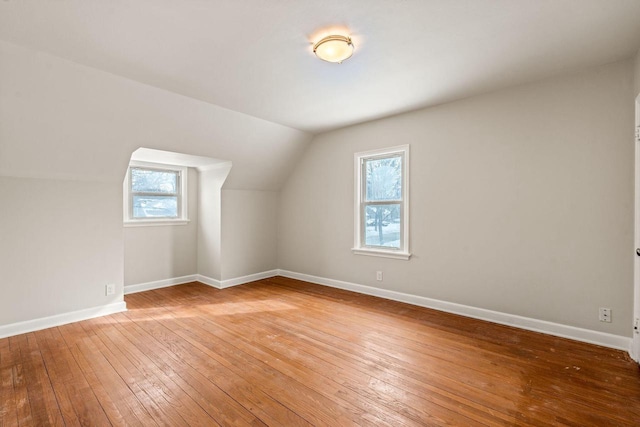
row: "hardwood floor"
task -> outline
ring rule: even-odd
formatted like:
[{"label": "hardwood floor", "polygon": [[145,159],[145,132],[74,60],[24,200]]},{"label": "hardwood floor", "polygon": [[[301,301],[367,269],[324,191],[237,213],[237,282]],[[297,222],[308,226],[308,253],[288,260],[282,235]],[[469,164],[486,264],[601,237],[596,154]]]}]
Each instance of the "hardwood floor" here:
[{"label": "hardwood floor", "polygon": [[125,296],[130,311],[0,340],[0,425],[131,425],[342,426],[507,425],[640,426],[640,371],[624,352],[599,347],[297,281],[278,277],[223,290],[195,283]]}]

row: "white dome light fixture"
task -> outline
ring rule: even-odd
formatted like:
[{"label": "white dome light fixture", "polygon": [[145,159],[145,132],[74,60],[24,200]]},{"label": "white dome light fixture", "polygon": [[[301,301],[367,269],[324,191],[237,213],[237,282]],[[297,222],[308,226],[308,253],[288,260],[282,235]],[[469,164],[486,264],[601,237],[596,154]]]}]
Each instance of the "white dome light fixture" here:
[{"label": "white dome light fixture", "polygon": [[314,45],[313,50],[317,57],[325,61],[335,63],[341,63],[352,56],[354,48],[354,46],[350,37],[339,35],[329,35],[320,40]]}]

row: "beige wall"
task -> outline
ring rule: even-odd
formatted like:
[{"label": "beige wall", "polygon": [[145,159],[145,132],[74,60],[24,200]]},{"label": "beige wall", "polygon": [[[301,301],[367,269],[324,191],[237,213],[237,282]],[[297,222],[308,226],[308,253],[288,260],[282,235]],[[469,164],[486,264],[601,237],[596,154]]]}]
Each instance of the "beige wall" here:
[{"label": "beige wall", "polygon": [[[640,66],[635,67],[636,92],[630,61],[320,135],[297,163],[310,135],[4,42],[0,42],[0,194],[1,198],[0,255],[1,286],[0,325],[121,301],[123,284],[122,177],[131,152],[141,146],[234,160],[234,170],[227,183],[229,189],[278,189],[294,163],[298,167],[281,192],[276,212],[260,191],[229,193],[224,215],[229,219],[228,231],[220,221],[221,181],[199,187],[197,238],[197,271],[214,279],[232,278],[274,265],[272,257],[278,247],[278,267],[594,329],[623,334],[630,320],[631,290],[628,250],[631,245],[633,148],[628,142],[633,123],[630,93],[638,93]],[[410,142],[412,151],[412,244],[415,258],[406,262],[352,256],[352,160],[353,152]],[[175,270],[152,271],[147,259],[138,277],[126,277],[131,283],[189,270],[183,259]],[[613,307],[613,324],[596,322],[597,306]],[[104,284],[116,283],[116,296],[104,297]],[[245,209],[263,206],[266,217],[248,214]],[[223,239],[227,240],[227,270],[221,264]],[[385,282],[375,282],[374,271],[385,271]],[[168,232],[160,237],[164,245],[175,236]],[[273,236],[278,221],[277,244],[268,245]],[[48,215],[35,215],[46,203]],[[255,230],[256,246],[247,229]]]},{"label": "beige wall", "polygon": [[[195,169],[189,168],[189,210],[190,224],[182,226],[154,226],[128,227],[124,228],[125,242],[125,286],[169,279],[198,273],[216,280],[233,279],[277,268],[276,238],[277,232],[277,209],[278,193],[269,191],[219,190],[224,178],[218,171],[198,173]],[[204,202],[197,202],[201,196]],[[198,216],[202,214],[202,224]],[[199,181],[203,185],[198,188]]]},{"label": "beige wall", "polygon": [[640,49],[635,56],[634,67],[634,95],[636,96],[640,95]]},{"label": "beige wall", "polygon": [[[309,134],[130,80],[0,40],[0,176],[4,183],[16,183],[24,192],[11,189],[12,184],[3,184],[0,248],[3,258],[0,262],[0,324],[87,308],[116,301],[103,296],[105,283],[114,282],[121,302],[124,270],[122,212],[122,180],[132,151],[143,147],[230,160],[234,162],[233,174],[226,183],[229,188],[257,190],[278,189],[308,144]],[[219,229],[220,189],[219,185],[206,200],[219,210],[207,216],[218,224],[197,229],[203,252],[198,251],[197,265],[219,279]],[[151,258],[136,261],[141,270],[127,269],[127,284],[191,270],[185,258],[169,268],[166,263],[153,271]],[[177,235],[166,229],[162,231],[139,231],[138,238],[149,233],[162,242],[158,251]],[[90,215],[102,229],[94,231],[80,213],[86,214],[84,202],[97,211]],[[52,204],[53,218],[32,216],[44,202]],[[168,250],[162,254],[163,259],[176,260],[175,252]],[[140,239],[127,239],[129,248],[139,246]],[[65,269],[58,271],[49,265],[54,262]],[[92,271],[96,259],[105,260]]]},{"label": "beige wall", "polygon": [[277,269],[277,211],[278,193],[269,191],[252,191],[222,190],[222,279],[230,279],[271,270]]},{"label": "beige wall", "polygon": [[[633,282],[632,260],[629,254],[633,246],[633,157],[632,62],[618,63],[339,130],[316,137],[281,192],[278,248],[280,268],[287,270],[366,285],[630,337]],[[353,255],[353,153],[401,144],[411,144],[411,261],[405,261]],[[613,308],[613,323],[598,322],[598,307]],[[384,282],[375,281],[376,269],[384,271]]]},{"label": "beige wall", "polygon": [[199,175],[198,198],[198,208],[197,273],[212,279],[221,280],[222,261],[221,234],[221,189],[231,169],[231,164],[208,170],[200,171]]},{"label": "beige wall", "polygon": [[311,137],[303,132],[130,80],[55,57],[0,41],[0,175],[48,178],[83,179],[120,182],[133,151],[142,147],[234,161],[234,168],[226,184],[229,189],[278,190]]},{"label": "beige wall", "polygon": [[[46,317],[122,301],[123,290],[122,195],[122,184],[97,182],[0,177],[0,311],[0,325]],[[116,285],[116,295],[105,296],[105,286],[108,282]]]},{"label": "beige wall", "polygon": [[151,226],[124,227],[124,282],[125,286],[138,284],[196,274],[197,270],[197,235],[198,213],[198,171],[189,167],[187,180],[188,190],[188,215],[190,222],[185,225]]}]

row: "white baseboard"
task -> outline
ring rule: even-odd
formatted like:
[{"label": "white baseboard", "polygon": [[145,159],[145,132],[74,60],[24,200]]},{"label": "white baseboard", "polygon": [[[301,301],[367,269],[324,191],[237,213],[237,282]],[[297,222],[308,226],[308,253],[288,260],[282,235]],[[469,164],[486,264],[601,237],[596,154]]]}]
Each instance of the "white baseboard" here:
[{"label": "white baseboard", "polygon": [[202,275],[198,274],[197,273],[196,278],[197,281],[217,289],[221,289],[221,281]]},{"label": "white baseboard", "polygon": [[129,294],[172,286],[192,282],[198,280],[198,275],[195,274],[191,275],[184,276],[155,281],[137,284],[124,286],[124,293],[125,295]]},{"label": "white baseboard", "polygon": [[[632,338],[600,332],[541,320],[505,313],[424,297],[342,281],[277,269],[231,279],[219,280],[198,274],[133,285],[125,286],[123,293],[127,294],[182,284],[197,281],[218,289],[223,289],[279,275],[322,285],[411,304],[478,319],[575,340],[627,351],[631,350]],[[0,339],[2,335],[4,327],[0,327]]]},{"label": "white baseboard", "polygon": [[634,332],[634,337],[631,344],[630,355],[633,360],[640,364],[640,336],[638,336],[637,332]]},{"label": "white baseboard", "polygon": [[124,295],[140,292],[178,285],[197,281],[212,287],[219,289],[223,289],[271,277],[277,276],[280,270],[270,270],[262,272],[235,278],[223,280],[219,280],[198,274],[184,276],[156,281],[124,286]]},{"label": "white baseboard", "polygon": [[279,270],[272,270],[230,279],[222,280],[222,281],[198,274],[196,280],[203,283],[218,289],[222,289],[247,283],[259,280],[276,276],[279,274]]},{"label": "white baseboard", "polygon": [[425,297],[408,294],[347,282],[283,270],[279,270],[279,275],[286,277],[331,287],[383,298],[469,317],[561,337],[621,350],[630,351],[632,342],[631,338],[536,319],[453,303]]},{"label": "white baseboard", "polygon": [[123,301],[105,305],[46,317],[0,326],[0,338],[4,338],[58,326],[70,323],[122,312],[127,310],[126,303]]},{"label": "white baseboard", "polygon": [[236,278],[223,280],[221,283],[221,289],[239,285],[263,279],[277,276],[279,274],[279,270],[275,269],[277,270],[272,270],[253,274]]}]

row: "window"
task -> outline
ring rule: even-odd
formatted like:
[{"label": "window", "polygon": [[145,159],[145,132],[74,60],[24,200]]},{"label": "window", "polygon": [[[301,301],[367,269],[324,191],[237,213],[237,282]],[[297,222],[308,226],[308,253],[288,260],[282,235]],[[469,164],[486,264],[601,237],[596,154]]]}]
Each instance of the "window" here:
[{"label": "window", "polygon": [[409,145],[361,153],[355,153],[355,243],[352,251],[356,254],[378,256],[408,260],[411,255],[409,251],[408,181]]},{"label": "window", "polygon": [[187,168],[149,163],[132,162],[128,170],[124,188],[124,219],[126,225],[150,225],[187,223],[186,194]]}]

